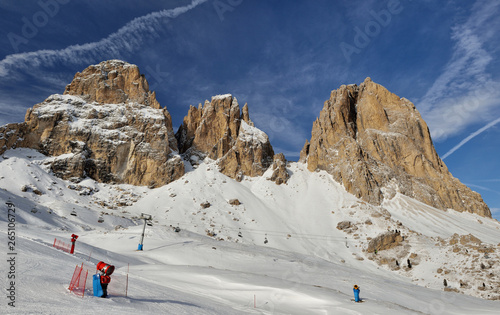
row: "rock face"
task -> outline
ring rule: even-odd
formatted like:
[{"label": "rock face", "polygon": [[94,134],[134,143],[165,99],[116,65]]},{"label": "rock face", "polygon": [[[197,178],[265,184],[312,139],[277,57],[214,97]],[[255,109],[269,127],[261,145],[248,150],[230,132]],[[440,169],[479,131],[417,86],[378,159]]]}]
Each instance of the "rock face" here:
[{"label": "rock face", "polygon": [[[184,175],[184,165],[177,152],[177,145],[172,126],[170,115],[166,109],[161,109],[153,93],[149,92],[147,83],[136,66],[120,61],[112,60],[89,67],[76,75],[72,83],[66,87],[65,95],[53,95],[27,111],[24,123],[4,126],[4,134],[10,134],[4,141],[5,149],[16,147],[26,147],[36,149],[47,155],[55,157],[51,167],[55,174],[63,178],[80,177],[88,176],[102,182],[126,183],[136,185],[148,185],[156,187],[170,182]],[[18,140],[14,144],[14,135]]]},{"label": "rock face", "polygon": [[14,149],[18,147],[23,147],[24,141],[23,137],[26,133],[26,125],[22,123],[21,124],[14,123],[0,126],[0,154],[3,154],[6,150],[10,149]]},{"label": "rock face", "polygon": [[268,179],[272,181],[273,181],[278,185],[285,183],[285,185],[290,177],[290,176],[286,168],[287,162],[283,153],[279,153],[274,156],[274,161],[272,167],[273,171],[272,176]]},{"label": "rock face", "polygon": [[205,101],[204,105],[199,104],[198,108],[191,106],[188,113],[176,135],[179,145],[180,152],[190,156],[208,157],[218,161],[219,169],[223,174],[236,179],[241,179],[242,175],[253,176],[261,176],[272,163],[274,154],[273,149],[266,134],[254,126],[249,117],[246,103],[241,112],[237,101],[231,94],[213,96],[211,102]]},{"label": "rock face", "polygon": [[398,233],[392,232],[388,232],[383,234],[379,235],[371,240],[370,241],[368,245],[367,252],[369,253],[376,252],[374,253],[389,249],[399,245],[403,240],[402,236]]},{"label": "rock face", "polygon": [[79,96],[88,103],[95,102],[102,104],[116,104],[129,102],[133,102],[151,107],[159,110],[161,105],[157,102],[155,92],[150,92],[148,83],[143,74],[141,74],[137,66],[118,60],[109,60],[96,65],[91,65],[81,72],[76,73],[71,83],[67,85],[64,94],[69,95]]},{"label": "rock face", "polygon": [[466,211],[478,214],[482,216],[491,217],[491,212],[478,193],[472,191],[453,177],[435,151],[428,128],[413,104],[406,99],[399,97],[367,78],[362,84],[343,86],[331,93],[330,99],[326,101],[318,119],[313,124],[311,140],[306,142],[300,156],[300,161],[306,163],[309,170],[314,171],[318,169],[327,171],[351,193],[364,200],[373,204],[380,204],[384,198],[391,198],[398,192],[440,209],[450,208],[461,212]]}]

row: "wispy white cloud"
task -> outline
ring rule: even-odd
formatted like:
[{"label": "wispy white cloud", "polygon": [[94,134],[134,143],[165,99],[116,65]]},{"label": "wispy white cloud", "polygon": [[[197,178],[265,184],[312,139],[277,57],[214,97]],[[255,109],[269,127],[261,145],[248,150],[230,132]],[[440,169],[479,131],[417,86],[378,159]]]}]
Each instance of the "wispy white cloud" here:
[{"label": "wispy white cloud", "polygon": [[18,110],[17,108],[13,107],[1,106],[0,109],[0,126],[1,126],[12,123],[19,123],[23,121],[17,117],[23,117],[26,111],[22,110]]},{"label": "wispy white cloud", "polygon": [[489,123],[478,130],[474,132],[465,138],[458,144],[442,156],[443,160],[447,158],[448,156],[452,154],[457,150],[475,137],[494,126],[498,123],[500,123],[500,118],[497,119]]},{"label": "wispy white cloud", "polygon": [[[419,109],[426,120],[429,126],[434,139],[441,140],[459,133],[472,124],[489,122],[498,110],[500,103],[500,83],[488,72],[488,68],[494,59],[492,49],[488,49],[488,43],[497,36],[500,24],[496,21],[500,11],[500,3],[488,1],[477,1],[473,7],[472,13],[464,24],[456,25],[452,30],[452,39],[456,42],[452,56],[444,70],[418,104]],[[465,139],[465,143],[479,134],[474,133]],[[487,129],[480,128],[481,132]]]},{"label": "wispy white cloud", "polygon": [[134,19],[114,33],[96,42],[69,46],[60,50],[41,50],[33,52],[22,53],[9,55],[0,61],[0,77],[6,78],[14,70],[24,70],[37,68],[43,65],[45,67],[60,63],[70,64],[79,63],[91,63],[100,60],[101,56],[112,55],[120,55],[125,51],[130,52],[140,48],[143,43],[149,39],[156,37],[164,24],[169,20],[189,11],[208,0],[193,0],[189,5],[151,13]]}]

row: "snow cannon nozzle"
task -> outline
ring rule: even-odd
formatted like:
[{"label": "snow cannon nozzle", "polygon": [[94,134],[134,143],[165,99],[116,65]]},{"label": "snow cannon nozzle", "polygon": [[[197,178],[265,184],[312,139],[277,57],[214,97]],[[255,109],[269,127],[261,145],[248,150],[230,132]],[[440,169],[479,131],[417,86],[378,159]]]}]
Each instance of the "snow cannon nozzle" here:
[{"label": "snow cannon nozzle", "polygon": [[115,266],[107,264],[102,261],[101,261],[97,264],[96,268],[97,270],[102,272],[106,275],[109,276],[114,272],[115,268]]}]

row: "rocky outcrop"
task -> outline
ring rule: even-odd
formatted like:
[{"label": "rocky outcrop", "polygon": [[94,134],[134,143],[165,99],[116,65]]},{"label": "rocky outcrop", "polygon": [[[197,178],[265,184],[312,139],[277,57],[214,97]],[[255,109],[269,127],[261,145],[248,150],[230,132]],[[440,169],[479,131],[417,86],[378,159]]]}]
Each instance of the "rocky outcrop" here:
[{"label": "rocky outcrop", "polygon": [[[45,154],[55,157],[50,168],[55,174],[65,179],[73,177],[89,177],[102,182],[157,186],[171,182],[184,174],[184,165],[177,151],[177,144],[173,130],[170,115],[166,108],[161,109],[153,94],[149,92],[147,83],[137,67],[120,61],[108,61],[89,67],[77,75],[71,84],[66,87],[65,95],[53,95],[27,111],[24,123],[4,126],[4,134],[10,134],[4,141],[5,148],[24,147],[36,149]],[[16,136],[18,143],[13,143]]]},{"label": "rocky outcrop", "polygon": [[274,154],[273,149],[266,134],[254,126],[249,117],[246,103],[241,112],[237,101],[231,94],[213,96],[211,102],[205,101],[205,104],[197,107],[191,107],[176,135],[179,145],[180,152],[188,156],[195,155],[210,158],[217,161],[220,172],[232,178],[241,179],[242,175],[253,176],[261,176],[272,163]]},{"label": "rocky outcrop", "polygon": [[273,172],[269,180],[273,181],[278,185],[280,185],[287,182],[290,177],[286,167],[287,163],[287,162],[283,153],[279,153],[279,154],[274,155],[274,159],[272,167],[273,171]]},{"label": "rocky outcrop", "polygon": [[148,83],[144,75],[140,73],[139,68],[135,65],[130,64],[119,60],[109,60],[96,65],[91,65],[81,72],[76,73],[71,83],[67,85],[64,94],[69,95],[79,96],[88,103],[95,102],[103,104],[116,104],[130,102],[134,102],[148,106],[156,109],[160,109],[160,105],[156,99],[155,92],[150,92]]},{"label": "rocky outcrop", "polygon": [[11,123],[0,127],[0,154],[3,154],[6,150],[10,149],[14,149],[18,147],[24,147],[25,140],[23,138],[27,131],[27,127],[25,123],[21,123],[19,124],[15,123]]},{"label": "rocky outcrop", "polygon": [[387,232],[376,237],[370,240],[368,245],[367,252],[370,253],[374,252],[375,253],[379,252],[383,250],[387,250],[397,246],[404,240],[400,234],[401,233],[393,232]]},{"label": "rocky outcrop", "polygon": [[451,175],[446,166],[436,153],[426,124],[413,104],[405,98],[401,98],[367,78],[362,84],[343,86],[331,92],[330,99],[326,101],[318,119],[313,124],[311,140],[306,142],[300,156],[300,161],[306,163],[309,170],[326,170],[351,193],[364,200],[373,204],[381,204],[384,198],[391,198],[398,192],[440,209],[451,209],[476,213],[482,216],[491,217],[490,210],[478,193],[472,191]]}]

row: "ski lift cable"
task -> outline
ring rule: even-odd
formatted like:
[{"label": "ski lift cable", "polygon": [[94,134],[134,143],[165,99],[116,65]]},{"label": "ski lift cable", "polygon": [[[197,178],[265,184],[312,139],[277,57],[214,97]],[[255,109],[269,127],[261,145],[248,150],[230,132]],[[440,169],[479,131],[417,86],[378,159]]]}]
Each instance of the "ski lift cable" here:
[{"label": "ski lift cable", "polygon": [[303,237],[319,239],[336,239],[344,241],[345,239],[344,237],[340,237],[325,235],[312,234],[300,233],[296,233],[292,231],[270,231],[266,230],[246,229],[238,229],[238,230],[226,227],[225,229],[231,231],[243,231],[252,233],[257,234],[267,234],[277,236],[285,235],[290,234],[294,236],[295,237]]},{"label": "ski lift cable", "polygon": [[[267,234],[276,236],[280,236],[284,234],[291,234],[296,237],[303,236],[310,238],[324,238],[333,239],[344,240],[344,237],[338,237],[327,235],[316,234],[302,233],[297,233],[290,230],[286,231],[259,230],[259,229],[238,228],[238,229],[222,225],[222,226],[215,228],[220,229],[228,231],[237,231],[250,232],[256,234]],[[185,230],[189,226],[195,225],[197,223],[191,222],[176,221],[170,220],[166,220],[162,222],[170,223],[174,223],[178,226],[184,226]],[[438,240],[430,240],[428,241],[420,241],[426,243],[432,243]],[[197,225],[202,224],[201,222]],[[412,235],[407,235],[410,236]]]},{"label": "ski lift cable", "polygon": [[[238,229],[226,227],[220,227],[221,230],[231,231],[239,234],[239,232],[247,232],[253,234],[257,234],[273,236],[280,237],[289,234],[296,238],[315,240],[321,240],[339,242],[345,242],[345,237],[340,237],[325,235],[311,234],[299,233],[295,233],[292,231],[286,231],[282,232],[276,231],[268,231],[264,230],[246,229],[238,228]],[[188,226],[193,224],[191,221],[190,223],[184,222],[174,221],[180,226],[182,222],[182,224]],[[354,239],[351,238],[347,240],[353,241]],[[189,230],[187,227],[183,229]],[[169,222],[174,222],[173,220]]]},{"label": "ski lift cable", "polygon": [[[345,237],[332,236],[328,235],[315,234],[303,233],[296,233],[292,231],[282,231],[262,230],[258,229],[238,228],[238,229],[225,226],[222,226],[214,229],[219,229],[232,232],[239,233],[237,232],[256,234],[266,235],[278,237],[285,235],[291,234],[293,238],[307,239],[312,240],[322,240],[334,242],[347,242]],[[166,220],[166,223],[173,223],[172,225],[180,226],[184,224],[184,229],[189,230],[187,227],[192,225],[195,223],[191,222],[174,221]],[[438,240],[422,240],[412,239],[412,243],[425,244],[436,242]],[[368,241],[367,239],[356,239],[349,237],[347,241],[357,241],[361,240]]]},{"label": "ski lift cable", "polygon": [[[219,228],[226,231],[241,232],[248,232],[254,234],[260,234],[264,235],[267,234],[271,236],[281,236],[289,234],[293,235],[294,237],[301,238],[319,239],[319,240],[323,239],[344,241],[344,237],[338,237],[325,235],[298,233],[289,230],[287,231],[278,231],[262,230],[252,229],[232,228],[224,226]],[[167,223],[176,223],[180,225],[190,226],[194,224],[192,222],[186,223],[188,222],[171,221],[167,221]]]},{"label": "ski lift cable", "polygon": [[[300,233],[296,233],[290,230],[286,231],[281,231],[261,230],[255,229],[241,228],[237,228],[239,229],[223,226],[225,227],[220,227],[223,229],[228,231],[232,231],[239,232],[239,231],[246,232],[250,232],[256,234],[266,234],[278,236],[285,234],[292,234],[295,236],[304,236],[311,237],[326,238],[324,237],[330,238],[345,239],[342,237],[335,237],[327,235],[312,234]],[[192,223],[188,223],[182,222],[187,225],[192,225]]]}]

